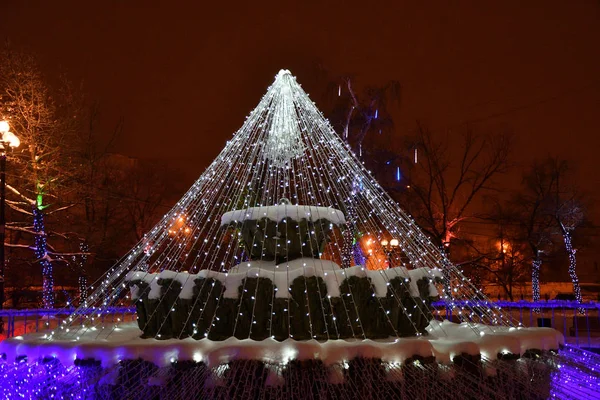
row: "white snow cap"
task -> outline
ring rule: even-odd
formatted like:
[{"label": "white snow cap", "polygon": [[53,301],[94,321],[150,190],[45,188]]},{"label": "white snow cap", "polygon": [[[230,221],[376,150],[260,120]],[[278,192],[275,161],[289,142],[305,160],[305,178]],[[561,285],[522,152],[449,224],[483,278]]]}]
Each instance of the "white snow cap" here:
[{"label": "white snow cap", "polygon": [[264,218],[278,222],[286,218],[290,218],[296,221],[306,219],[312,222],[316,221],[320,219],[324,219],[336,225],[340,225],[345,224],[345,215],[339,210],[328,207],[323,207],[285,204],[279,204],[279,205],[259,207],[231,211],[224,214],[221,219],[221,225],[226,225],[235,222],[241,222],[247,220],[258,220]]},{"label": "white snow cap", "polygon": [[[157,279],[172,279],[178,281],[184,287],[178,297],[186,299],[192,299],[196,279],[203,278],[210,278],[220,281],[225,287],[223,298],[239,298],[239,289],[243,280],[247,278],[265,278],[271,280],[277,289],[275,298],[290,298],[290,293],[288,289],[295,279],[302,276],[309,277],[315,276],[323,279],[327,288],[327,295],[334,297],[340,297],[340,286],[345,279],[353,276],[370,278],[376,297],[386,297],[388,289],[388,282],[395,278],[400,278],[408,282],[408,289],[411,296],[420,298],[417,281],[423,278],[431,279],[443,277],[440,270],[426,267],[411,269],[399,267],[382,270],[370,270],[363,266],[359,265],[344,269],[333,261],[309,258],[301,258],[277,265],[272,261],[250,261],[241,263],[235,266],[227,273],[203,269],[197,274],[190,274],[186,272],[164,271],[159,274],[149,274],[142,272],[144,281],[150,282],[151,290],[148,297],[152,299],[160,298],[160,287]],[[439,296],[435,285],[429,284],[429,296],[434,297]],[[128,274],[126,280],[141,279],[137,274]],[[137,289],[132,288],[132,297],[137,298]]]}]

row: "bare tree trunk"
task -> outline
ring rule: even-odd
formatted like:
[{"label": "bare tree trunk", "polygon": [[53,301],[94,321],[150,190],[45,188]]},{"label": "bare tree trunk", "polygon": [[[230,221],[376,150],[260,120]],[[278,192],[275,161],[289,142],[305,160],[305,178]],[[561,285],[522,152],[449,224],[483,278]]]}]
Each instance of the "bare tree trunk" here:
[{"label": "bare tree trunk", "polygon": [[[540,286],[539,279],[542,262],[538,254],[532,261],[532,292],[533,302],[537,302],[540,301]],[[533,311],[539,314],[541,310],[536,306]]]},{"label": "bare tree trunk", "polygon": [[344,241],[343,249],[342,254],[342,268],[349,268],[351,265],[353,255],[353,251],[354,231],[350,222],[346,223],[346,228],[343,233]]},{"label": "bare tree trunk", "polygon": [[79,258],[79,276],[78,280],[79,286],[79,304],[81,305],[86,304],[88,293],[88,287],[87,276],[85,271],[85,267],[87,260],[87,254],[89,250],[88,244],[84,241],[81,241],[79,247],[82,254]]},{"label": "bare tree trunk", "polygon": [[48,309],[54,308],[54,292],[53,267],[47,253],[47,247],[44,220],[44,215],[43,211],[38,209],[37,205],[33,205],[34,231],[38,233],[35,237],[35,255],[41,266],[42,272],[42,304],[43,308]]},{"label": "bare tree trunk", "polygon": [[83,274],[82,274],[78,277],[78,281],[79,287],[78,286],[79,295],[79,305],[84,305],[86,302],[88,293],[87,292],[87,277]]},{"label": "bare tree trunk", "polygon": [[[565,244],[565,248],[569,259],[569,274],[572,280],[574,294],[577,302],[581,304],[582,300],[581,291],[578,278],[576,272],[576,249],[573,248],[572,244],[572,240],[570,232],[565,228],[561,226],[564,240]],[[578,312],[581,314],[584,314],[584,310],[582,308],[578,308]]]},{"label": "bare tree trunk", "polygon": [[347,220],[346,227],[343,233],[344,241],[344,247],[342,253],[342,268],[350,268],[353,258],[356,265],[364,265],[364,259],[357,259],[354,247],[354,240],[356,236],[356,225],[357,221],[356,212],[354,208],[354,204],[356,195],[354,193],[348,203],[346,215]]}]

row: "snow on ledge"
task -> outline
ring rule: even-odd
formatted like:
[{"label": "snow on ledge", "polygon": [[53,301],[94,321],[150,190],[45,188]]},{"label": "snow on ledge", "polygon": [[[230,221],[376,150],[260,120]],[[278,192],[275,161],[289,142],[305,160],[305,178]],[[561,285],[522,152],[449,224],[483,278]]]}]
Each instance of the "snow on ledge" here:
[{"label": "snow on ledge", "polygon": [[445,320],[441,322],[433,319],[426,329],[429,333],[430,341],[436,353],[436,359],[440,362],[444,363],[463,352],[469,354],[475,354],[473,349],[477,348],[479,354],[488,359],[496,359],[498,354],[524,354],[526,350],[534,349],[541,350],[554,350],[565,344],[564,336],[555,329],[543,327],[537,328],[492,326],[476,323],[455,323]]},{"label": "snow on ledge", "polygon": [[[334,297],[340,297],[340,286],[345,279],[353,276],[369,278],[375,289],[375,296],[380,297],[386,297],[388,288],[388,282],[397,277],[405,280],[409,287],[409,294],[414,297],[419,297],[417,281],[425,277],[431,280],[435,278],[444,278],[440,270],[426,267],[411,269],[399,267],[382,270],[371,270],[359,265],[344,269],[333,261],[309,258],[301,258],[289,262],[277,265],[273,262],[261,261],[252,261],[239,264],[226,273],[207,270],[202,270],[197,274],[191,274],[187,272],[163,271],[159,274],[152,274],[144,272],[130,272],[126,277],[126,281],[142,281],[150,285],[149,299],[156,299],[160,297],[161,289],[158,279],[172,279],[178,281],[182,286],[180,297],[186,299],[192,299],[196,279],[205,278],[212,278],[221,282],[225,288],[224,298],[239,298],[239,288],[245,278],[266,278],[271,280],[277,289],[275,298],[290,298],[289,287],[295,279],[302,276],[309,277],[315,276],[323,279],[327,288],[327,295]],[[435,286],[431,284],[429,288],[429,296],[434,297],[439,296]],[[136,300],[139,296],[139,289],[136,285],[132,290],[132,298]]]},{"label": "snow on ledge", "polygon": [[[0,353],[5,353],[9,362],[25,355],[29,362],[48,356],[56,357],[63,365],[72,366],[76,359],[95,359],[100,361],[103,367],[109,367],[125,359],[142,359],[153,363],[160,367],[167,366],[174,361],[190,360],[205,363],[211,367],[242,359],[260,360],[269,363],[285,364],[291,360],[320,359],[327,365],[344,363],[356,357],[375,358],[387,362],[401,364],[413,356],[434,357],[438,363],[449,364],[456,355],[464,353],[475,355],[480,354],[489,359],[496,359],[499,353],[521,354],[530,349],[548,350],[557,348],[564,343],[564,336],[552,328],[521,328],[493,327],[477,324],[457,324],[447,321],[432,321],[428,327],[429,336],[417,338],[391,338],[383,340],[363,340],[359,339],[319,341],[314,340],[300,341],[289,339],[279,342],[271,338],[260,341],[232,338],[222,341],[183,339],[157,340],[140,338],[140,330],[134,322],[120,324],[118,328],[106,327],[110,335],[94,328],[79,332],[80,340],[58,339],[47,339],[47,334],[39,333],[7,339],[0,344]],[[487,333],[482,335],[476,331]]]},{"label": "snow on ledge", "polygon": [[323,207],[285,204],[270,206],[254,207],[246,209],[230,211],[224,214],[221,219],[221,225],[227,225],[233,222],[241,222],[247,220],[258,220],[264,218],[278,222],[286,218],[290,218],[296,221],[306,219],[313,222],[322,219],[329,221],[334,224],[339,225],[345,224],[345,218],[343,213],[339,210],[328,207]]}]

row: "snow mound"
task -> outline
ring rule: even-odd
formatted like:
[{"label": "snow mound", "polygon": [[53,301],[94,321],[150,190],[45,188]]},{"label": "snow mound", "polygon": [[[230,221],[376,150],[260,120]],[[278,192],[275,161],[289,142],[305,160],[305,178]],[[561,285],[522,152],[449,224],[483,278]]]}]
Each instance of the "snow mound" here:
[{"label": "snow mound", "polygon": [[522,327],[490,326],[477,323],[468,323],[464,322],[459,324],[445,320],[441,322],[433,320],[426,329],[430,336],[430,341],[436,352],[436,358],[441,362],[446,362],[450,360],[456,355],[463,353],[472,354],[481,354],[483,358],[496,359],[498,354],[523,354],[529,349],[544,350],[554,350],[565,344],[564,336],[556,330],[551,328],[530,328]]}]

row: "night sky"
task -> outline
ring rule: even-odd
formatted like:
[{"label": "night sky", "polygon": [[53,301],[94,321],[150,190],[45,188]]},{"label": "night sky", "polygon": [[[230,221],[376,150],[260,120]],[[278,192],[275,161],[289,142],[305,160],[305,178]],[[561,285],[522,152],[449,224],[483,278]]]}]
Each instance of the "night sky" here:
[{"label": "night sky", "polygon": [[[395,116],[398,140],[414,131],[417,119],[434,131],[451,134],[467,121],[478,132],[509,130],[519,138],[514,155],[517,165],[528,165],[532,158],[558,155],[576,163],[580,187],[594,196],[600,196],[600,172],[598,167],[600,86],[600,4],[597,0],[555,1],[542,0],[414,2],[344,2],[314,1],[290,2],[112,1],[43,1],[3,0],[0,4],[0,39],[9,38],[13,45],[35,53],[48,71],[64,70],[72,81],[83,80],[88,98],[101,101],[104,126],[108,129],[122,115],[126,127],[114,150],[133,157],[166,159],[179,169],[186,184],[191,183],[212,160],[258,102],[279,69],[288,67],[309,93],[321,91],[315,71],[319,65],[335,75],[353,75],[359,84],[376,84],[398,79],[402,86],[402,103]],[[521,181],[518,166],[510,179]]]}]

